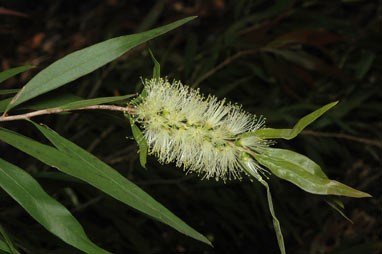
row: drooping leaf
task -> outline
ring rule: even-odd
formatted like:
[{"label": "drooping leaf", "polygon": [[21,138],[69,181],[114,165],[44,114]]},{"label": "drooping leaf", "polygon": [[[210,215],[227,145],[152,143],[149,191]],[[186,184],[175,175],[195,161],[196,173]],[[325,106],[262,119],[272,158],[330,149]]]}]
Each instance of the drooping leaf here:
[{"label": "drooping leaf", "polygon": [[96,245],[88,239],[81,225],[64,206],[48,195],[41,187],[38,182],[25,171],[18,167],[4,160],[0,159],[0,186],[14,199],[37,221],[49,231],[57,236],[65,242],[87,253],[110,253]]},{"label": "drooping leaf", "polygon": [[115,170],[104,163],[94,156],[48,128],[34,124],[59,150],[47,145],[45,145],[14,132],[0,127],[0,140],[1,140],[36,158],[46,164],[55,167],[65,173],[80,179],[90,184],[120,201],[158,220],[195,239],[211,245],[210,241],[205,237],[193,229],[155,200],[149,195],[133,183],[121,175]]},{"label": "drooping leaf", "polygon": [[292,139],[298,135],[302,130],[330,109],[335,106],[338,102],[338,101],[327,104],[327,105],[324,106],[305,116],[298,121],[292,129],[283,129],[263,128],[259,129],[256,131],[243,134],[244,135],[255,135],[262,138],[266,139],[279,138],[288,139],[286,140]]},{"label": "drooping leaf", "polygon": [[267,193],[268,207],[271,214],[274,227],[276,235],[279,248],[282,254],[286,254],[285,245],[284,240],[279,221],[276,216],[273,205],[272,197],[271,195],[270,188],[267,182],[263,180],[263,179],[258,172],[251,170],[247,170],[247,172],[259,181],[266,189]]},{"label": "drooping leaf", "polygon": [[308,157],[286,150],[269,148],[263,153],[255,155],[255,158],[258,162],[269,169],[272,173],[280,178],[291,182],[306,191],[314,194],[329,195],[338,195],[358,198],[371,197],[371,195],[367,193],[359,191],[334,180],[331,180],[324,176],[322,171],[319,166],[312,161]]},{"label": "drooping leaf", "polygon": [[76,51],[58,60],[40,72],[25,85],[22,89],[13,99],[8,106],[6,111],[26,101],[36,97],[42,94],[55,89],[91,72],[97,69],[115,59],[125,53],[132,48],[149,40],[159,36],[180,26],[196,17],[192,16],[155,29],[140,33],[118,37],[101,42],[81,50]]},{"label": "drooping leaf", "polygon": [[1,72],[0,75],[0,82],[4,82],[3,81],[8,79],[20,73],[28,70],[34,68],[34,66],[19,66],[21,67],[17,67]]}]

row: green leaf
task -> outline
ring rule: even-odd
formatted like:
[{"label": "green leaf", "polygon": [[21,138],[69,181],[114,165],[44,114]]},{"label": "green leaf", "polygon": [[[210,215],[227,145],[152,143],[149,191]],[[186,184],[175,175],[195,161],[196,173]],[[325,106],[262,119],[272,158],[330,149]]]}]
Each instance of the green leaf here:
[{"label": "green leaf", "polygon": [[137,186],[133,183],[129,181],[115,170],[85,150],[66,139],[62,137],[52,130],[40,125],[33,123],[44,135],[51,142],[62,152],[69,156],[72,160],[79,161],[86,170],[86,175],[80,177],[73,174],[71,174],[89,183],[108,194],[130,206],[149,215],[187,235],[205,243],[210,244],[209,240],[189,226]]},{"label": "green leaf", "polygon": [[255,155],[255,158],[258,162],[269,169],[272,173],[280,178],[291,182],[306,191],[314,194],[329,195],[338,195],[359,198],[372,196],[367,193],[359,191],[336,181],[328,179],[319,166],[308,158],[300,154],[288,150],[268,148],[264,153]]},{"label": "green leaf", "polygon": [[7,254],[10,253],[11,249],[10,251],[8,244],[4,241],[1,239],[0,240],[0,251],[4,251],[2,252],[0,252],[1,253],[5,252],[3,253]]},{"label": "green leaf", "polygon": [[[19,254],[19,253],[15,247],[14,247],[13,243],[3,227],[0,224],[0,233],[3,237],[5,241],[6,242],[2,242],[6,245],[5,246],[3,246],[3,248],[4,249],[10,253],[15,254]],[[0,176],[1,174],[1,164],[0,166]],[[0,159],[0,164],[1,162],[1,157]],[[2,248],[0,246],[0,250]],[[0,180],[1,182],[1,178]],[[0,245],[1,246],[1,244]]]},{"label": "green leaf", "polygon": [[62,181],[66,182],[82,184],[87,184],[79,179],[64,173],[60,172],[55,172],[57,171],[51,172],[45,171],[43,172],[38,172],[33,174],[32,176],[37,179],[49,179],[57,181]]},{"label": "green leaf", "polygon": [[6,98],[8,99],[4,99],[0,101],[0,113],[4,112],[7,106],[12,99],[13,98]]},{"label": "green leaf", "polygon": [[37,110],[46,109],[57,108],[64,105],[74,102],[83,100],[83,98],[79,97],[79,96],[67,93],[61,94],[63,93],[56,93],[54,94],[44,95],[33,101],[26,103],[23,105],[17,108],[18,109],[30,109]]},{"label": "green leaf", "polygon": [[344,206],[343,204],[340,200],[332,198],[330,199],[326,198],[328,199],[325,199],[325,202],[334,209],[342,216],[351,223],[353,224],[353,222],[350,218],[346,216],[342,210],[343,208],[344,210]]},{"label": "green leaf", "polygon": [[[264,181],[258,172],[248,169],[247,172],[248,173],[257,179],[266,189],[267,193],[267,197],[269,210],[271,214],[276,235],[279,247],[280,250],[282,254],[286,254],[284,240],[281,229],[279,221],[277,218],[274,210],[272,198],[269,185],[266,181]],[[243,166],[245,167],[244,163]]]},{"label": "green leaf", "polygon": [[[307,157],[298,153],[289,150],[272,148],[268,148],[266,154],[271,157],[275,157],[284,159],[285,160],[289,160],[291,157],[293,161],[312,174],[316,176],[328,179],[327,175],[324,172],[319,165],[314,162]],[[352,223],[353,223],[343,212],[341,209],[345,208],[343,204],[338,198],[332,197],[325,198],[325,202],[339,213],[346,219]]]},{"label": "green leaf", "polygon": [[[14,165],[4,160],[0,159],[0,186],[14,199],[37,221],[49,231],[57,236],[65,242],[87,253],[110,253],[105,250],[92,243],[87,237],[81,225],[64,206],[48,195],[41,187],[38,182],[25,171]],[[26,142],[26,137],[22,139]]]},{"label": "green leaf", "polygon": [[101,97],[92,99],[80,100],[68,103],[57,107],[57,108],[64,109],[72,109],[77,108],[84,107],[101,104],[108,103],[125,100],[134,96],[135,95],[127,95],[123,96],[119,96],[105,97]]},{"label": "green leaf", "polygon": [[243,136],[246,135],[255,135],[262,138],[267,139],[277,138],[281,138],[289,140],[294,138],[295,137],[306,127],[338,103],[338,101],[327,104],[302,118],[297,122],[293,128],[294,129],[283,129],[263,128],[259,129],[256,131],[243,134]]},{"label": "green leaf", "polygon": [[22,66],[14,68],[1,72],[0,75],[0,82],[4,82],[3,81],[8,79],[20,73],[28,70],[34,68],[34,66]]},{"label": "green leaf", "polygon": [[153,78],[158,79],[160,78],[160,65],[158,61],[157,61],[150,48],[148,48],[148,50],[153,62],[154,62],[153,74]]},{"label": "green leaf", "polygon": [[327,175],[324,172],[319,165],[310,159],[308,157],[290,150],[275,148],[267,148],[265,154],[268,156],[272,158],[276,158],[280,159],[294,163],[298,165],[305,170],[314,175],[319,177],[328,179]]},{"label": "green leaf", "polygon": [[80,179],[88,183],[118,200],[162,222],[195,239],[211,245],[210,241],[205,237],[193,229],[155,200],[149,195],[133,183],[121,175],[115,170],[101,161],[96,157],[49,129],[35,124],[35,125],[59,150],[47,145],[45,145],[14,132],[0,127],[0,139],[9,144],[25,152],[46,164],[55,167],[65,173]]},{"label": "green leaf", "polygon": [[7,111],[20,104],[37,96],[62,86],[101,67],[125,53],[132,48],[149,40],[159,36],[180,26],[196,17],[192,16],[155,29],[140,33],[118,37],[101,42],[81,50],[76,51],[58,60],[40,72],[28,82],[9,104],[6,111]]},{"label": "green leaf", "polygon": [[[45,109],[58,108],[65,105],[72,103],[72,102],[81,101],[84,99],[80,97],[75,95],[69,94],[65,94],[59,93],[61,94],[55,94],[47,96],[43,96],[39,97],[36,101],[32,101],[25,104],[17,108],[18,109],[29,109],[38,110]],[[1,100],[0,103],[0,113],[5,111],[6,108],[9,103],[12,99],[13,98],[6,98],[8,99]]]},{"label": "green leaf", "polygon": [[3,95],[16,93],[21,89],[3,89],[5,90],[0,90],[0,95]]},{"label": "green leaf", "polygon": [[140,163],[143,168],[146,168],[146,164],[148,151],[148,145],[145,138],[144,138],[143,134],[139,128],[135,125],[134,120],[129,114],[125,114],[125,116],[129,119],[132,132],[133,136],[137,143],[139,148],[139,155]]}]

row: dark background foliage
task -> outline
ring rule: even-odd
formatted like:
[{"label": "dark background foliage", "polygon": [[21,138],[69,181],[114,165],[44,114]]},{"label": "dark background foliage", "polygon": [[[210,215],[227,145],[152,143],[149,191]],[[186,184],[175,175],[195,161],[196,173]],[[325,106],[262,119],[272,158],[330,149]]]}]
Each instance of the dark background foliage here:
[{"label": "dark background foliage", "polygon": [[[0,30],[1,70],[32,63],[37,67],[2,84],[2,88],[20,88],[35,74],[54,61],[73,51],[112,37],[143,31],[193,14],[200,18],[148,43],[161,65],[163,75],[171,79],[175,78],[202,91],[242,104],[244,110],[267,117],[267,126],[277,128],[290,128],[300,117],[329,102],[340,100],[338,105],[292,141],[278,141],[275,145],[305,154],[321,165],[329,177],[373,195],[370,199],[341,198],[345,205],[345,213],[355,224],[350,223],[324,202],[322,197],[306,193],[287,182],[269,177],[276,210],[284,235],[288,253],[382,253],[381,187],[382,111],[381,69],[382,31],[382,2],[366,0],[302,1],[239,0],[181,1],[175,0],[143,1],[100,0],[86,1],[63,0],[51,1],[0,1]],[[156,222],[103,194],[92,187],[64,176],[51,173],[56,171],[1,142],[0,147],[3,157],[30,172],[40,183],[46,191],[66,206],[82,224],[90,238],[103,247],[115,253],[279,253],[264,190],[258,183],[247,180],[224,183],[204,180],[192,175],[186,175],[173,165],[160,165],[154,157],[149,157],[147,169],[142,169],[138,162],[137,147],[131,136],[128,122],[119,115],[101,112],[83,112],[36,118],[105,161],[141,187],[190,225],[211,239],[215,247],[210,247],[187,237],[164,225]],[[136,48],[112,63],[48,95],[53,98],[56,94],[69,92],[84,98],[129,94],[141,90],[140,77],[151,77],[153,64],[145,45]],[[79,253],[43,229],[14,201],[0,190],[0,222],[23,253]],[[29,125],[21,121],[1,124],[39,140],[45,140]]]}]

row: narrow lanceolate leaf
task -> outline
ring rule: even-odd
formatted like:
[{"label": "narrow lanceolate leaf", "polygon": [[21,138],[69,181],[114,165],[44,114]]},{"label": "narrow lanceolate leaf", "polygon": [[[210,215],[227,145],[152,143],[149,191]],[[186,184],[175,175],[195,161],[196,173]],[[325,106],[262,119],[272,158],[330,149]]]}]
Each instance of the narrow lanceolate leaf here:
[{"label": "narrow lanceolate leaf", "polygon": [[153,63],[154,61],[153,74],[153,78],[158,79],[160,78],[160,65],[158,61],[157,61],[150,48],[148,50],[151,56]]},{"label": "narrow lanceolate leaf", "polygon": [[272,158],[276,158],[291,162],[298,165],[305,170],[314,175],[323,178],[328,178],[327,176],[318,164],[313,161],[306,156],[303,155],[290,150],[277,148],[267,148],[265,154],[270,157]]},{"label": "narrow lanceolate leaf", "polygon": [[4,253],[6,254],[11,253],[10,249],[8,245],[4,240],[0,239],[0,253]]},{"label": "narrow lanceolate leaf", "polygon": [[14,199],[36,220],[49,231],[54,234],[67,243],[86,253],[110,253],[105,250],[92,243],[87,237],[81,225],[64,206],[48,195],[41,187],[37,181],[26,172],[20,168],[4,160],[0,159],[0,186]]},{"label": "narrow lanceolate leaf", "polygon": [[[15,247],[14,247],[13,243],[7,233],[4,228],[0,225],[0,234],[3,238],[4,240],[4,244],[7,246],[0,247],[0,249],[4,249],[8,252],[12,254],[19,254],[19,253]],[[0,240],[0,246],[2,245]],[[1,159],[0,157],[0,161],[1,163]],[[0,170],[1,171],[1,167]],[[0,173],[1,175],[1,172]]]},{"label": "narrow lanceolate leaf", "polygon": [[22,66],[14,68],[1,72],[0,73],[0,82],[4,82],[3,81],[8,79],[20,73],[28,70],[34,68],[34,66]]},{"label": "narrow lanceolate leaf", "polygon": [[61,171],[65,173],[80,179],[90,184],[120,201],[170,226],[187,235],[205,243],[210,244],[209,240],[189,226],[133,183],[128,180],[112,168],[78,146],[49,129],[35,124],[38,129],[56,146],[59,150],[50,146],[42,144],[38,142],[14,132],[0,127],[0,140],[1,140],[25,152],[46,164],[57,168]]},{"label": "narrow lanceolate leaf", "polygon": [[280,224],[275,213],[271,194],[270,189],[270,188],[267,182],[263,180],[261,176],[257,172],[252,170],[248,170],[247,172],[257,179],[266,189],[267,193],[267,197],[269,210],[271,214],[275,231],[279,247],[281,254],[286,254],[285,245],[283,235],[282,233]]},{"label": "narrow lanceolate leaf", "polygon": [[132,131],[133,136],[137,143],[139,148],[139,155],[140,163],[143,168],[146,168],[146,164],[148,151],[148,145],[145,138],[144,137],[142,131],[137,126],[134,122],[134,120],[129,114],[125,114],[125,116],[129,119]]},{"label": "narrow lanceolate leaf", "polygon": [[[85,176],[77,177],[91,184],[102,191],[127,204],[171,226],[181,232],[200,241],[210,244],[209,240],[189,226],[133,183],[129,181],[115,170],[103,162],[93,155],[66,139],[62,137],[52,130],[44,126],[33,123],[51,143],[57,147],[57,149],[64,153],[84,166],[87,172]],[[103,178],[99,179],[100,175]]]},{"label": "narrow lanceolate leaf", "polygon": [[135,95],[126,95],[124,96],[119,96],[105,97],[101,97],[92,99],[80,100],[68,103],[68,104],[61,105],[56,108],[65,109],[71,109],[90,106],[101,104],[114,102],[121,101],[125,100],[134,96]]},{"label": "narrow lanceolate leaf", "polygon": [[371,195],[367,193],[359,191],[334,180],[329,180],[320,168],[320,167],[308,158],[302,155],[287,150],[279,149],[274,149],[268,148],[264,153],[255,155],[256,160],[261,164],[269,169],[274,174],[280,178],[291,182],[306,191],[314,194],[329,195],[338,195],[358,198],[367,197],[371,197]]},{"label": "narrow lanceolate leaf", "polygon": [[34,101],[29,103],[30,102],[26,103],[18,108],[19,109],[27,109],[38,110],[56,108],[74,102],[84,100],[84,99],[76,95],[71,94],[67,93],[57,93],[47,96],[42,96]]},{"label": "narrow lanceolate leaf", "polygon": [[16,93],[21,89],[3,89],[5,90],[0,90],[0,95],[3,95]]},{"label": "narrow lanceolate leaf", "polygon": [[339,102],[337,101],[328,104],[309,114],[299,120],[292,129],[280,129],[266,128],[262,128],[250,134],[253,134],[257,136],[266,139],[279,138],[288,139],[286,140],[292,139],[298,135],[302,130],[334,106]]},{"label": "narrow lanceolate leaf", "polygon": [[11,100],[11,98],[6,98],[8,99],[4,99],[0,101],[0,113],[4,112],[7,106]]},{"label": "narrow lanceolate leaf", "polygon": [[342,216],[351,223],[353,224],[353,221],[348,217],[347,217],[343,211],[344,207],[343,203],[339,200],[334,198],[326,198],[324,201],[335,210]]},{"label": "narrow lanceolate leaf", "polygon": [[58,60],[43,70],[28,82],[9,104],[6,111],[24,102],[37,96],[57,88],[63,85],[89,73],[97,69],[115,59],[125,53],[132,48],[149,40],[159,36],[180,26],[197,17],[189,17],[164,26],[141,33],[117,37],[91,46],[81,50],[76,51]]}]

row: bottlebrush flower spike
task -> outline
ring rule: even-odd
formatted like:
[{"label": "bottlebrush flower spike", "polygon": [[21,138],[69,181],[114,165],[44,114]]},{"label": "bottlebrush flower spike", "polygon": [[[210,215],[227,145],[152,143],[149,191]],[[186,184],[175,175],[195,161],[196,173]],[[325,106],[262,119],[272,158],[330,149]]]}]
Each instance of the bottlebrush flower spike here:
[{"label": "bottlebrush flower spike", "polygon": [[208,179],[213,177],[217,180],[240,179],[243,172],[248,175],[253,175],[248,170],[258,171],[261,167],[251,156],[262,151],[268,145],[266,141],[254,136],[238,137],[242,133],[255,131],[264,125],[264,118],[257,119],[256,116],[245,112],[236,104],[226,103],[224,99],[220,101],[215,97],[210,95],[206,98],[196,90],[183,85],[178,80],[171,83],[164,79],[153,79],[143,81],[147,96],[135,106],[133,118],[144,127],[144,136],[149,146],[149,153],[156,155],[161,163],[176,162],[176,166],[181,167],[188,172],[192,171]]}]

